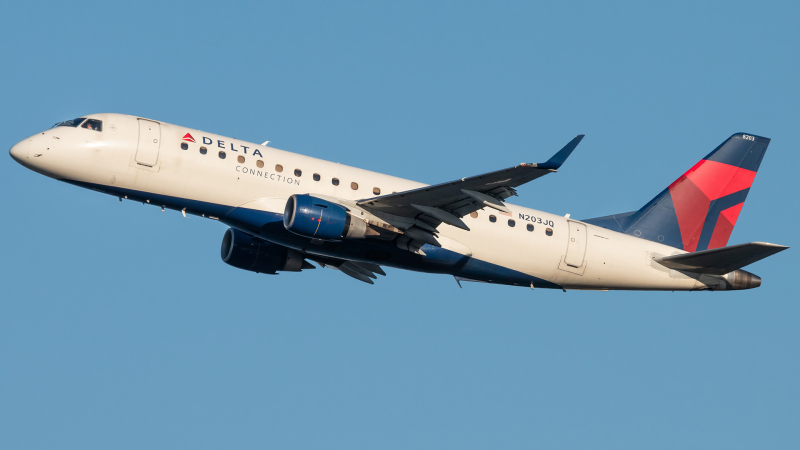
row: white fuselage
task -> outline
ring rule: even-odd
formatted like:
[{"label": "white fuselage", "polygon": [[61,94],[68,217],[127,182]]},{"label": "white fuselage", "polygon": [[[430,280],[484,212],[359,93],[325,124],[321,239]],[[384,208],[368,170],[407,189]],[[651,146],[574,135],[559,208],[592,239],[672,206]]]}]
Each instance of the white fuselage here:
[{"label": "white fuselage", "polygon": [[[335,249],[311,244],[309,239],[254,229],[232,215],[230,220],[214,212],[237,209],[282,215],[287,197],[296,194],[309,194],[345,200],[359,200],[378,196],[373,189],[384,195],[426,186],[420,183],[192,129],[160,122],[157,161],[151,167],[137,163],[138,121],[137,117],[115,114],[86,115],[104,122],[103,132],[67,127],[53,128],[20,142],[12,151],[12,156],[26,166],[45,175],[111,194],[174,209],[185,209],[189,213],[220,220],[234,227],[242,226],[264,238],[305,252],[333,257],[358,258],[358,254],[340,254],[348,243]],[[622,289],[669,290],[724,289],[724,277],[686,274],[670,270],[652,261],[652,255],[671,255],[685,252],[675,248],[521,206],[506,204],[513,214],[507,216],[487,208],[463,219],[471,230],[467,231],[444,224],[438,226],[443,247],[494,267],[518,273],[516,281],[501,281],[490,273],[471,272],[465,275],[456,269],[427,267],[422,256],[419,271],[450,273],[475,280],[528,286],[522,274],[568,289]],[[585,252],[572,252],[572,266],[565,263],[573,237],[585,241]],[[390,258],[377,264],[416,270],[413,262],[394,263]],[[194,143],[181,140],[188,133],[195,139]]]}]

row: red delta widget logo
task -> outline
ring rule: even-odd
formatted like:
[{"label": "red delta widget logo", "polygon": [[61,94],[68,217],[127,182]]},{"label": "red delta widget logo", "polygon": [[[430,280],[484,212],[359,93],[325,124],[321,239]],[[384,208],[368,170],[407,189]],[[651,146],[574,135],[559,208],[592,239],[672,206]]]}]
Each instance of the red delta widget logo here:
[{"label": "red delta widget logo", "polygon": [[[236,152],[242,151],[244,154],[248,154],[247,150],[251,148],[251,147],[239,144],[234,144],[232,141],[227,144],[222,140],[217,140],[216,142],[218,147],[223,149],[230,150]],[[182,141],[197,143],[195,139],[191,134],[187,132],[182,138]],[[214,140],[203,135],[202,140],[203,145],[214,145]],[[252,151],[252,156],[258,156],[263,157],[259,149],[255,147]]]}]

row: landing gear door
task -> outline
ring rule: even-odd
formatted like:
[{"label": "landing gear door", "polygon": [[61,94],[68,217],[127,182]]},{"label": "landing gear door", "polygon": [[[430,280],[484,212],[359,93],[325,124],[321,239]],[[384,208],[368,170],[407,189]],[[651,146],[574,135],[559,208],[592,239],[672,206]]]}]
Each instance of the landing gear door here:
[{"label": "landing gear door", "polygon": [[158,161],[158,157],[160,146],[160,123],[143,119],[138,119],[139,133],[137,151],[135,157],[136,163],[142,165],[151,167],[155,166]]},{"label": "landing gear door", "polygon": [[586,226],[582,223],[568,220],[569,232],[569,238],[567,252],[564,261],[567,265],[577,268],[583,266],[586,249],[586,239],[587,233]]}]

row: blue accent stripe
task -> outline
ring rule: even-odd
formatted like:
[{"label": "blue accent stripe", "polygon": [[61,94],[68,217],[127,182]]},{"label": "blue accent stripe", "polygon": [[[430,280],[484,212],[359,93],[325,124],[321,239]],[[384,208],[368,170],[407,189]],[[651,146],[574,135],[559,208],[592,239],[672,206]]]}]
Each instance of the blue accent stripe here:
[{"label": "blue accent stripe", "polygon": [[380,265],[418,272],[455,275],[486,282],[527,287],[532,283],[539,288],[561,289],[560,285],[501,266],[466,256],[456,252],[428,245],[422,247],[425,257],[397,248],[393,241],[355,240],[339,241],[326,241],[320,244],[311,244],[311,240],[287,231],[283,223],[283,214],[244,208],[240,208],[212,203],[127,189],[68,180],[60,180],[76,186],[115,196],[143,202],[149,201],[153,205],[179,211],[185,208],[188,214],[217,217],[224,224],[277,244],[333,258],[372,262]]},{"label": "blue accent stripe", "polygon": [[532,282],[535,288],[562,289],[560,285],[541,279],[504,267],[473,258],[471,258],[466,265],[455,274],[460,277],[499,284],[522,286],[529,286]]}]

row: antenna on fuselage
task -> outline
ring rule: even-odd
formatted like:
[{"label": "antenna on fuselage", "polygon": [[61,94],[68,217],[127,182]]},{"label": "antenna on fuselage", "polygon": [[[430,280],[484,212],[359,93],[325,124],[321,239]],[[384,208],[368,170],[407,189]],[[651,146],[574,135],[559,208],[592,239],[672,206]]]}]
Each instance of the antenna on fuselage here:
[{"label": "antenna on fuselage", "polygon": [[260,145],[265,146],[271,141],[266,141]]}]

